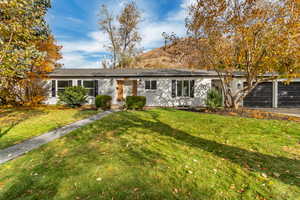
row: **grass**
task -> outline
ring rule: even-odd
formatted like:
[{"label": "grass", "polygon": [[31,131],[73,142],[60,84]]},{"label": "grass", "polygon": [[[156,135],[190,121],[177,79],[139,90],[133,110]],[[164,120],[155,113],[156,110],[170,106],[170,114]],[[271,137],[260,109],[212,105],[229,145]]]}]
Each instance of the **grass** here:
[{"label": "grass", "polygon": [[21,142],[25,140],[63,126],[84,118],[96,113],[96,111],[92,110],[88,110],[72,109],[60,107],[52,107],[48,107],[28,108],[9,108],[0,110],[0,149],[8,147]]},{"label": "grass", "polygon": [[41,148],[15,160],[0,166],[0,199],[6,200],[61,199],[76,199],[80,200],[105,199],[126,199],[130,200],[139,199],[171,199],[232,200],[241,199],[245,200],[262,199],[282,200],[286,199],[295,200],[300,198],[300,163],[299,158],[300,124],[284,121],[262,120],[194,113],[174,110],[157,109],[148,111],[132,112],[119,112],[73,132],[69,135],[46,145]]}]

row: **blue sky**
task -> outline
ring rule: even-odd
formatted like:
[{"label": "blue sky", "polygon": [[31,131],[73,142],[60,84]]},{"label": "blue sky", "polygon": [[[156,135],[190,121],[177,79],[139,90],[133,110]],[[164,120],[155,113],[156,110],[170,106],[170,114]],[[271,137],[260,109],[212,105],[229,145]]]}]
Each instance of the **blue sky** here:
[{"label": "blue sky", "polygon": [[[98,15],[100,5],[105,4],[115,13],[119,12],[124,4],[128,0],[52,0],[52,7],[49,11],[47,18],[47,20],[56,39],[59,45],[63,46],[62,52],[63,58],[60,62],[67,68],[92,68],[101,67],[100,61],[108,57],[109,54],[105,48],[105,44],[108,42],[106,35],[100,32],[97,23],[97,13]],[[185,34],[184,20],[186,15],[186,7],[194,0],[135,0],[142,13],[142,23],[140,24],[139,31],[143,38],[141,46],[145,51],[162,46],[163,45],[162,32],[173,32],[181,36]]]}]

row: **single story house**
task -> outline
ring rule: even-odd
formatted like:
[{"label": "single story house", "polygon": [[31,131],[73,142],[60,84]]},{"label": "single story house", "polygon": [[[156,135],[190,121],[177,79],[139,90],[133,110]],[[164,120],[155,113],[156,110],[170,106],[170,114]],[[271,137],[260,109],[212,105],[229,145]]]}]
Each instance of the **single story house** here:
[{"label": "single story house", "polygon": [[[199,70],[163,69],[72,69],[62,68],[50,73],[48,82],[51,89],[49,96],[45,103],[48,104],[56,104],[58,101],[58,92],[63,91],[66,87],[73,86],[83,86],[89,91],[88,104],[94,103],[95,96],[100,95],[110,95],[112,98],[112,104],[115,106],[123,105],[126,96],[145,96],[147,100],[146,106],[161,107],[172,107],[185,106],[198,107],[205,106],[205,101],[207,97],[207,92],[212,88],[221,89],[217,74],[213,71]],[[262,83],[249,94],[243,101],[243,105],[247,107],[300,107],[300,80],[296,79],[287,86],[282,80]],[[243,87],[245,80],[242,75],[237,75],[232,85],[233,90]]]}]

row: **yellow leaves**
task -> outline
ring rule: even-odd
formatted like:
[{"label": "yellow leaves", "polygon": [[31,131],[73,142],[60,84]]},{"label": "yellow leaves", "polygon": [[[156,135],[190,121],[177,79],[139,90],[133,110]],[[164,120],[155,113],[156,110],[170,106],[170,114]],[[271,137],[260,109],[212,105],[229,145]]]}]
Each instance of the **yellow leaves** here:
[{"label": "yellow leaves", "polygon": [[26,106],[30,107],[39,105],[41,102],[45,100],[45,96],[36,96],[32,97],[31,101],[26,102],[25,101],[24,106]]},{"label": "yellow leaves", "polygon": [[[26,0],[10,0],[5,3],[0,4],[1,11],[0,36],[1,34],[0,57],[0,76],[4,78],[1,80],[2,84],[6,86],[2,90],[0,95],[4,95],[5,101],[12,103],[17,96],[22,99],[18,101],[23,103],[29,99],[33,102],[25,102],[28,103],[35,103],[41,100],[43,95],[40,88],[38,89],[37,81],[46,78],[48,73],[54,70],[56,66],[56,61],[61,58],[60,51],[61,47],[57,46],[53,37],[46,34],[40,34],[40,31],[48,32],[48,29],[45,25],[44,17],[47,6],[42,0],[34,0],[30,1]],[[31,91],[31,94],[37,97],[24,97],[24,94],[20,94],[20,90],[15,90],[15,87],[21,88],[27,91]],[[26,84],[23,84],[25,79]]]}]

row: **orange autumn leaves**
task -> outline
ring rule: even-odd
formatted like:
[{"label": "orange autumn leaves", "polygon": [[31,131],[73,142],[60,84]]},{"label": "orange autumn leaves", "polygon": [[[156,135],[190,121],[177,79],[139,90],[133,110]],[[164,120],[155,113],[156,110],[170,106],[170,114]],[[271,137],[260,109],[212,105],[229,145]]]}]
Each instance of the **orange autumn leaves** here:
[{"label": "orange autumn leaves", "polygon": [[44,58],[41,62],[37,63],[31,67],[30,71],[27,72],[27,78],[21,81],[24,86],[24,90],[26,91],[25,96],[25,100],[24,104],[28,106],[33,106],[38,104],[45,100],[47,93],[48,89],[44,83],[44,80],[48,79],[48,74],[61,66],[56,62],[62,58],[60,51],[62,47],[57,45],[56,44],[53,36],[50,36],[48,40],[40,41],[36,44],[38,50],[46,54]]}]

